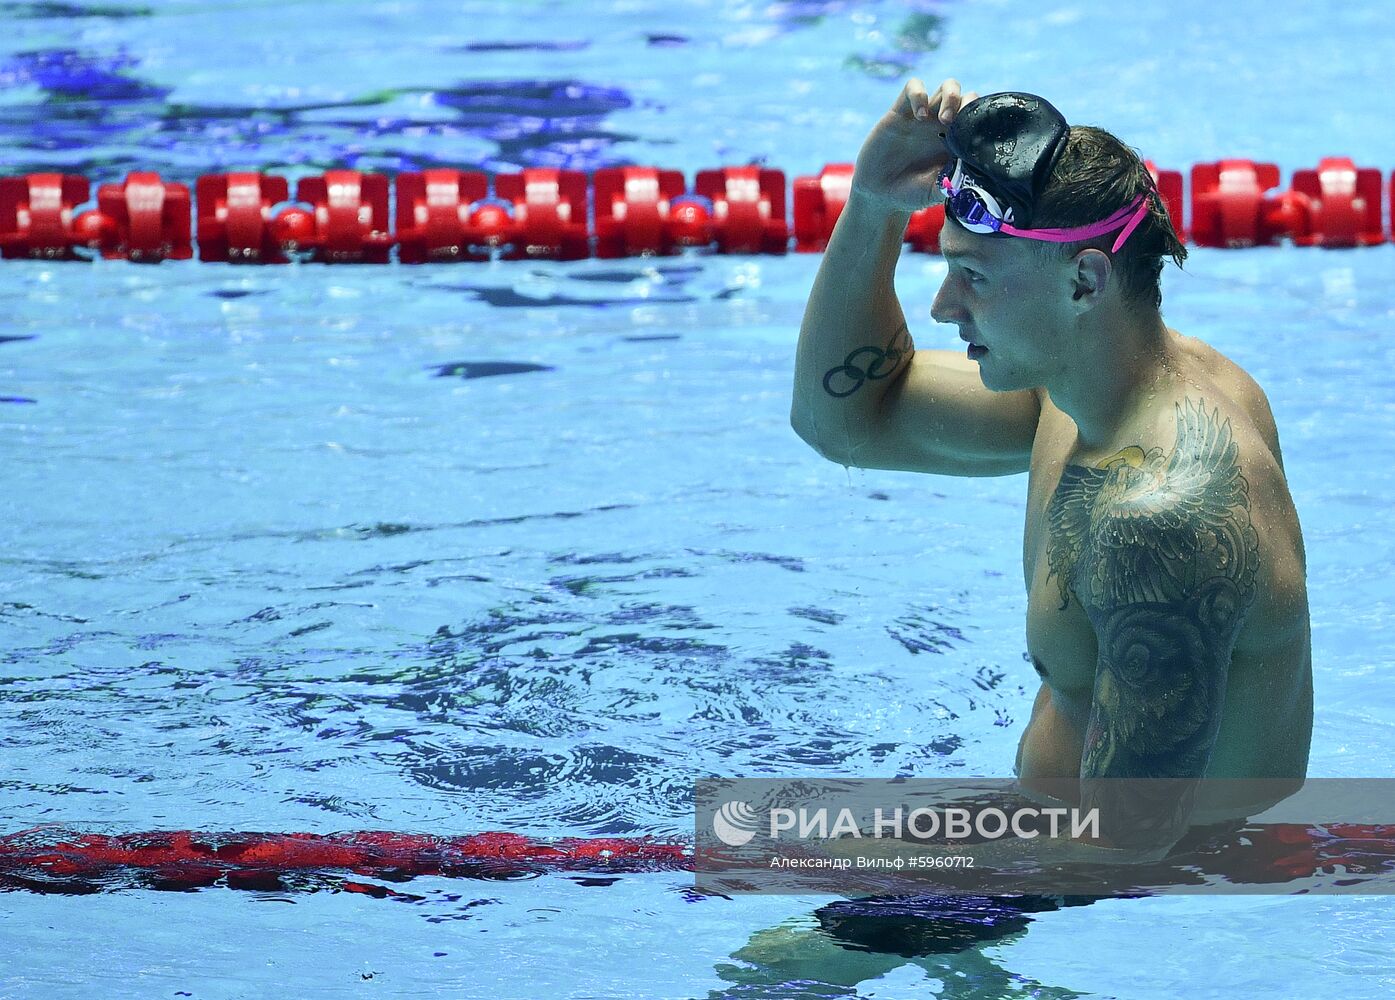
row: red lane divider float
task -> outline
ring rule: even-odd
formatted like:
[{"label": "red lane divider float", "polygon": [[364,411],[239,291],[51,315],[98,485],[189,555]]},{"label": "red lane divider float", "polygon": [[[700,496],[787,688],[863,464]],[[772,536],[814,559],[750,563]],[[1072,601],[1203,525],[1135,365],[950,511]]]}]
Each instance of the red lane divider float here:
[{"label": "red lane divider float", "polygon": [[1153,179],[1170,219],[1179,238],[1184,242],[1188,242],[1188,234],[1184,225],[1183,206],[1183,175],[1178,171],[1160,169],[1149,159],[1145,164]]},{"label": "red lane divider float", "polygon": [[190,214],[191,199],[188,187],[182,184],[163,181],[157,173],[132,172],[121,185],[103,184],[98,188],[96,213],[83,213],[74,221],[79,232],[96,233],[88,236],[87,245],[108,259],[155,262],[167,259],[187,259],[192,257]]},{"label": "red lane divider float", "polygon": [[[589,177],[581,172],[537,167],[491,178],[479,171],[434,169],[395,178],[395,219],[390,219],[390,183],[385,175],[338,169],[300,179],[291,203],[287,179],[255,173],[207,174],[196,181],[199,259],[206,261],[275,264],[298,258],[331,263],[387,263],[395,246],[402,263],[534,259],[566,260],[676,254],[694,248],[722,254],[786,254],[823,252],[850,194],[853,164],[831,164],[812,177],[794,178],[791,215],[787,215],[785,172],[756,166],[731,166],[697,172],[690,190],[680,171],[641,166],[600,169]],[[1294,171],[1289,190],[1281,190],[1278,166],[1238,158],[1193,166],[1189,173],[1190,201],[1184,200],[1183,173],[1148,165],[1179,236],[1206,247],[1270,246],[1286,238],[1301,246],[1352,247],[1386,243],[1382,174],[1333,156],[1312,169]],[[149,172],[134,172],[121,184],[100,185],[95,209],[79,210],[90,199],[88,178],[50,173],[0,178],[0,252],[5,258],[78,259],[77,247],[108,257],[150,262],[191,257],[189,188]],[[916,252],[938,253],[944,210],[940,205],[913,214],[904,237]],[[1390,200],[1395,207],[1395,174],[1390,175]]]},{"label": "red lane divider float", "polygon": [[86,239],[74,229],[74,207],[89,200],[90,184],[86,177],[45,173],[16,178],[0,178],[0,252],[6,258],[26,257],[71,260],[73,247],[84,243]]},{"label": "red lane divider float", "polygon": [[596,258],[618,258],[643,254],[664,255],[673,253],[676,245],[701,245],[710,242],[710,219],[701,203],[694,206],[701,215],[704,227],[696,236],[687,228],[665,224],[673,217],[674,205],[686,193],[686,183],[681,172],[647,167],[621,167],[598,170],[593,176],[596,244],[595,253]]},{"label": "red lane divider float", "polygon": [[[296,215],[297,225],[289,227],[282,221],[282,229],[294,228],[292,240],[299,248],[312,251],[317,260],[328,263],[386,263],[395,240],[389,231],[389,183],[385,176],[349,170],[332,170],[323,175],[303,178],[297,184],[297,200],[313,205],[313,212],[305,213],[312,222],[308,227]],[[278,223],[290,214],[304,211],[292,209],[278,217]]]},{"label": "red lane divider float", "polygon": [[825,166],[817,177],[801,177],[795,179],[793,187],[793,211],[797,223],[795,237],[795,251],[802,253],[818,253],[824,251],[838,219],[850,195],[854,164],[835,164]]},{"label": "red lane divider float", "polygon": [[699,171],[693,187],[699,197],[707,199],[712,205],[713,234],[717,252],[725,254],[785,254],[788,248],[789,230],[786,218],[785,176],[782,171],[751,166]]},{"label": "red lane divider float", "polygon": [[436,169],[418,173],[401,174],[396,178],[397,234],[400,261],[412,264],[466,259],[487,260],[487,253],[471,250],[471,246],[491,245],[489,233],[508,217],[499,209],[494,217],[482,215],[483,205],[472,214],[471,206],[485,201],[488,196],[488,178],[483,172],[448,169]]},{"label": "red lane divider float", "polygon": [[1385,241],[1381,218],[1382,179],[1379,171],[1371,168],[1357,168],[1350,158],[1324,158],[1316,170],[1301,170],[1294,173],[1292,182],[1295,195],[1306,198],[1305,215],[1293,237],[1296,244],[1304,246],[1316,245],[1334,247],[1371,246]]},{"label": "red lane divider float", "polygon": [[271,224],[273,206],[287,201],[289,188],[285,178],[249,173],[201,176],[197,179],[196,190],[198,209],[197,236],[200,261],[244,261],[252,263],[284,263],[288,260],[283,249],[283,239],[274,234]]},{"label": "red lane divider float", "polygon": [[587,222],[587,177],[582,172],[543,168],[516,173],[496,175],[494,183],[497,196],[512,206],[512,224],[499,220],[505,227],[506,241],[511,247],[504,259],[545,258],[559,260],[577,260],[589,256],[589,236]]}]

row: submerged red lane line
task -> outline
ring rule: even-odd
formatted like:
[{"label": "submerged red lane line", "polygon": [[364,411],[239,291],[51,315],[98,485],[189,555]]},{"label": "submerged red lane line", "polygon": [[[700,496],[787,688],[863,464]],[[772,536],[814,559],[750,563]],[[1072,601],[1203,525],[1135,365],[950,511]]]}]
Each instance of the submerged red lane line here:
[{"label": "submerged red lane line", "polygon": [[[337,872],[376,876],[399,881],[423,875],[485,879],[518,879],[552,872],[625,873],[690,870],[693,864],[689,845],[642,838],[568,838],[547,842],[512,833],[490,832],[454,838],[378,831],[331,834],[231,832],[161,831],[113,835],[80,833],[64,828],[40,827],[0,837],[0,888],[69,893],[140,886],[170,889],[196,888],[221,882],[240,888],[286,888],[278,883],[283,876]],[[346,882],[355,891],[368,891]]]},{"label": "submerged red lane line", "polygon": [[[106,835],[49,825],[0,836],[0,889],[60,894],[83,894],[131,888],[187,890],[222,884],[230,888],[289,891],[331,888],[383,897],[405,894],[345,877],[370,876],[397,883],[424,876],[493,880],[530,878],[550,873],[578,873],[593,877],[652,872],[693,871],[695,854],[690,844],[647,838],[569,838],[547,841],[507,832],[488,832],[456,837],[374,831],[329,834],[236,832],[159,831]],[[1193,882],[1197,874],[1217,875],[1238,884],[1274,885],[1322,874],[1348,876],[1353,886],[1395,871],[1395,827],[1348,824],[1252,824],[1241,829],[1213,849],[1168,859],[1137,873],[1164,885],[1186,872],[1178,881]]]}]

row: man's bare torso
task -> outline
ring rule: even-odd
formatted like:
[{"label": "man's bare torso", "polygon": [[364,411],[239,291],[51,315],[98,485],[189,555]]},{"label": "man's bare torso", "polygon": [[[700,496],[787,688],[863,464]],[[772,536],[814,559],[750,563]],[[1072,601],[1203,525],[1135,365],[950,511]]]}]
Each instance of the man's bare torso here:
[{"label": "man's bare torso", "polygon": [[1249,513],[1258,539],[1256,597],[1238,637],[1228,675],[1219,734],[1205,776],[1209,778],[1301,778],[1306,772],[1312,717],[1311,658],[1302,546],[1292,502],[1284,483],[1274,423],[1262,391],[1247,374],[1215,350],[1193,339],[1179,339],[1184,364],[1164,376],[1157,389],[1108,448],[1086,452],[1079,448],[1075,424],[1042,393],[1042,410],[1032,452],[1024,541],[1024,576],[1028,593],[1027,648],[1042,682],[1017,754],[1017,772],[1024,787],[1031,790],[1034,779],[1079,778],[1086,723],[1090,713],[1098,650],[1095,630],[1074,594],[1063,599],[1058,560],[1053,575],[1050,507],[1068,467],[1097,468],[1126,449],[1173,448],[1178,434],[1168,429],[1177,406],[1202,406],[1229,421],[1243,473],[1265,480],[1265,489],[1257,491]]}]

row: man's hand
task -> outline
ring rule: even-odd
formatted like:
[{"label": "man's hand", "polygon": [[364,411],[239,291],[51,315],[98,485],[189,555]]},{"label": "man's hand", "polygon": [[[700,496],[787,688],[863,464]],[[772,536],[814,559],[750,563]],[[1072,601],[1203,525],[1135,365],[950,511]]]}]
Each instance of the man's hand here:
[{"label": "man's hand", "polygon": [[864,143],[857,159],[852,185],[854,192],[872,199],[890,211],[913,212],[925,208],[940,197],[934,182],[950,157],[943,139],[945,129],[953,121],[961,106],[975,99],[978,94],[971,92],[962,96],[959,82],[952,78],[946,79],[933,94],[927,94],[921,79],[911,78],[890,110],[873,128]]}]

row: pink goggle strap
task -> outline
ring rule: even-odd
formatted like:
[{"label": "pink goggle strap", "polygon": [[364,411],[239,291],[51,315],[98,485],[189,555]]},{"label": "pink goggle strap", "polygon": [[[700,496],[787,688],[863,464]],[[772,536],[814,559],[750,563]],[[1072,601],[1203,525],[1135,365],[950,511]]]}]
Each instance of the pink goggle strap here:
[{"label": "pink goggle strap", "polygon": [[1020,229],[1004,222],[999,231],[1012,235],[1041,241],[1064,243],[1093,238],[1113,231],[1123,225],[1122,230],[1110,250],[1116,253],[1132,233],[1148,214],[1149,204],[1146,195],[1139,195],[1136,199],[1098,223],[1070,228]]}]

